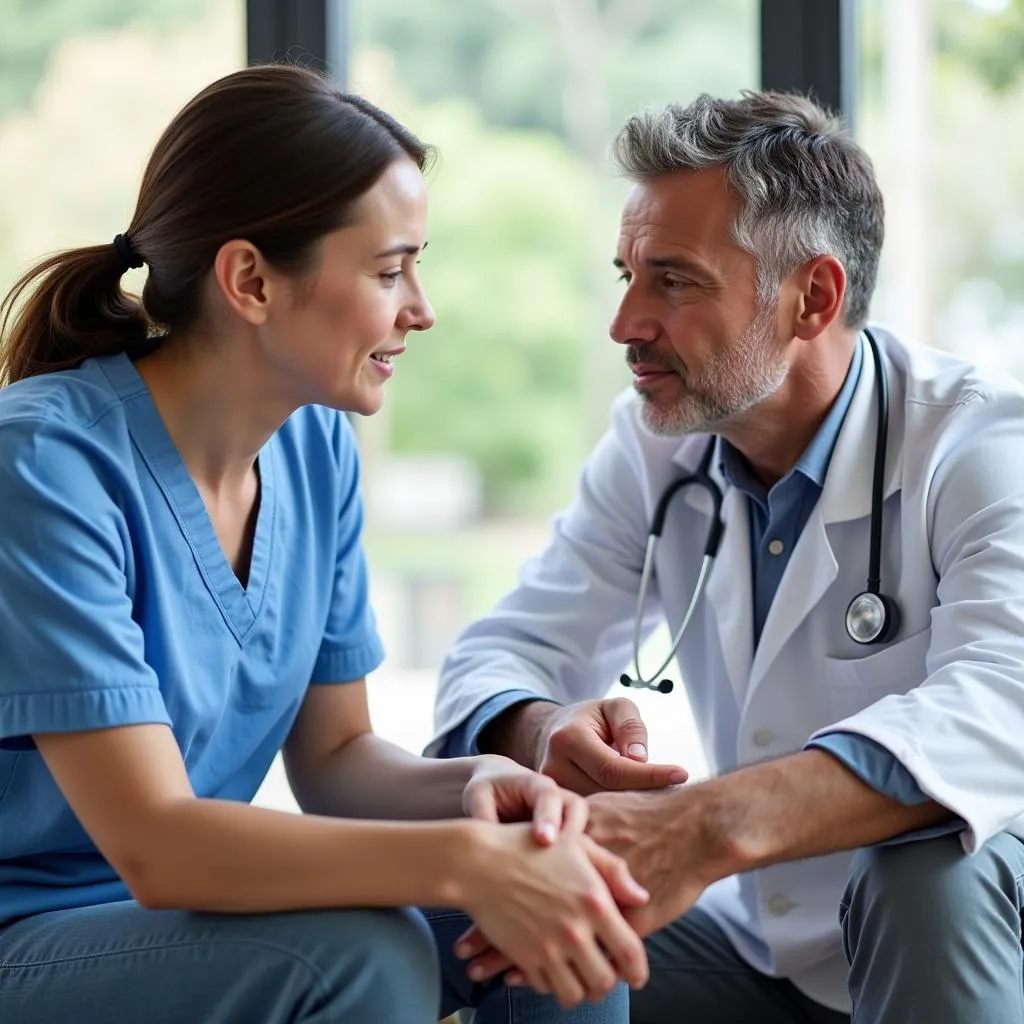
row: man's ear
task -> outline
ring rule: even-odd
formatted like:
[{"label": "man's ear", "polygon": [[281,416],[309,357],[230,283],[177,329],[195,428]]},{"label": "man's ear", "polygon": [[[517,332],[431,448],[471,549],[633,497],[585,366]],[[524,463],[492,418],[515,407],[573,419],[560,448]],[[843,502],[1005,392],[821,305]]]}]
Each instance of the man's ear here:
[{"label": "man's ear", "polygon": [[805,264],[790,276],[796,293],[796,303],[793,330],[794,335],[806,341],[821,335],[837,318],[842,317],[847,281],[845,269],[840,261],[832,255],[821,255]]}]

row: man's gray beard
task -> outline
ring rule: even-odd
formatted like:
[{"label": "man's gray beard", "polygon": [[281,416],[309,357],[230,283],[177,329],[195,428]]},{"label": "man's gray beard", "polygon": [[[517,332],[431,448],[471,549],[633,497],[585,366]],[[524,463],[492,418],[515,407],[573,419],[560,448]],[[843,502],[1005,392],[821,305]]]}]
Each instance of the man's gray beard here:
[{"label": "man's gray beard", "polygon": [[[733,345],[716,355],[712,363],[706,366],[695,390],[689,390],[677,404],[671,407],[660,406],[641,390],[643,423],[648,430],[660,436],[679,436],[692,433],[715,433],[776,392],[784,381],[789,369],[788,362],[776,354],[777,343],[774,332],[776,309],[774,304],[760,309]],[[690,387],[684,370],[680,375],[685,387]]]}]

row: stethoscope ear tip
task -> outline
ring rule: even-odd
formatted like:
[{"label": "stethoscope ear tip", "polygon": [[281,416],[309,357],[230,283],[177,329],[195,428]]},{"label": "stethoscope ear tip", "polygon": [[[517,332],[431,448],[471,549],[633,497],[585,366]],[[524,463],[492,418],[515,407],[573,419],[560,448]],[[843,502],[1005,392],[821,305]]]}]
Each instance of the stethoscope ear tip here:
[{"label": "stethoscope ear tip", "polygon": [[631,688],[649,689],[666,694],[671,693],[674,688],[674,682],[668,679],[663,679],[656,684],[652,681],[646,681],[638,678],[634,679],[624,672],[619,679],[620,684],[626,687]]}]

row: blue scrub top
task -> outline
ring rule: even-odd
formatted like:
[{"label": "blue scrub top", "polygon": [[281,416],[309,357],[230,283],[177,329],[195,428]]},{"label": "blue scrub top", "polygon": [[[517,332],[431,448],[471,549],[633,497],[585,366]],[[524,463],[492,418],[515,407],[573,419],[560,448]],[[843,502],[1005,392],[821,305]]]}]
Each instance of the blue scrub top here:
[{"label": "blue scrub top", "polygon": [[243,588],[221,548],[203,502],[145,386],[126,355],[88,360],[78,369],[30,378],[0,390],[0,923],[31,914],[128,898],[128,891],[80,826],[30,739],[33,733],[74,731],[143,723],[167,723],[179,745],[193,789],[199,797],[250,801],[285,740],[310,683],[338,683],[362,678],[384,657],[368,600],[357,450],[345,416],[316,406],[302,408],[289,418],[258,454],[261,493],[248,584]]}]

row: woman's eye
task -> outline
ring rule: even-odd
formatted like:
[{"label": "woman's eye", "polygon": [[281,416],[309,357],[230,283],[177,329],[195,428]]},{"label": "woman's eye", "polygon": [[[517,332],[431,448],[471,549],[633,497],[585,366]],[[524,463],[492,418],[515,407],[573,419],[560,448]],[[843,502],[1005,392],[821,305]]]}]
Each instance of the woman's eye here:
[{"label": "woman's eye", "polygon": [[393,287],[402,275],[402,269],[386,272],[380,275],[382,281],[386,287]]}]

